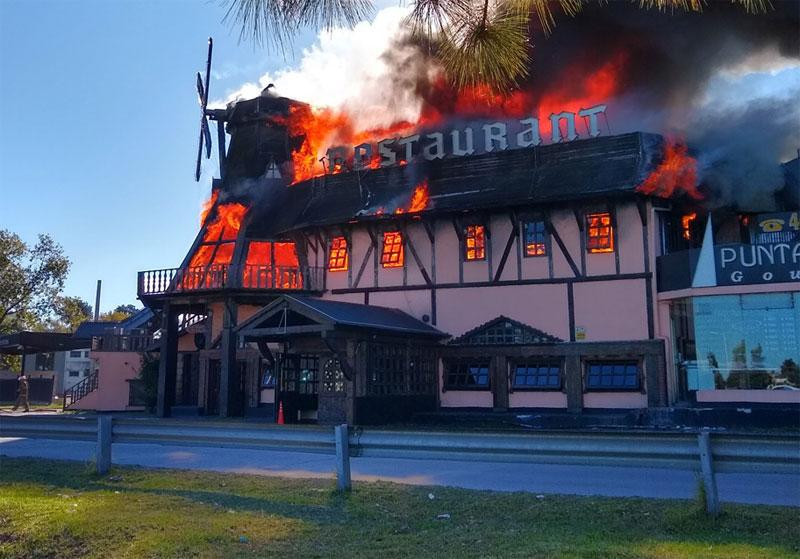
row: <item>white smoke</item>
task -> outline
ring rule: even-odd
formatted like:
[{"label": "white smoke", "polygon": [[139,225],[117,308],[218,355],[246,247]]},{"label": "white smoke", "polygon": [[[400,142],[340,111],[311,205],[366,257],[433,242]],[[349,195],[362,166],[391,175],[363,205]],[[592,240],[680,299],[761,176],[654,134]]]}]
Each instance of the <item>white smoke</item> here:
[{"label": "white smoke", "polygon": [[222,108],[231,101],[255,98],[271,82],[276,94],[308,103],[315,107],[326,107],[347,111],[359,130],[389,125],[400,120],[417,121],[422,104],[411,87],[404,87],[396,82],[391,69],[415,64],[417,50],[401,41],[407,32],[402,22],[409,12],[409,7],[389,7],[378,12],[372,22],[360,22],[352,29],[340,29],[320,33],[315,44],[304,50],[297,68],[287,68],[261,76],[257,83],[250,82],[229,93],[225,101],[215,101],[214,106]]}]

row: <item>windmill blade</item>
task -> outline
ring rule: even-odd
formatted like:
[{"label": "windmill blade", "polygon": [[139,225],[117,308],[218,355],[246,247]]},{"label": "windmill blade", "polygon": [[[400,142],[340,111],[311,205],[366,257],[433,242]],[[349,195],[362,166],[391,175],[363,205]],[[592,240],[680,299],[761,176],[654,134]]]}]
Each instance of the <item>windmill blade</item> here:
[{"label": "windmill blade", "polygon": [[212,143],[211,135],[209,129],[207,117],[204,116],[201,120],[201,129],[204,139],[206,150],[206,158],[210,159]]},{"label": "windmill blade", "polygon": [[198,99],[201,109],[201,118],[195,174],[195,180],[199,183],[201,172],[201,161],[204,146],[206,153],[206,158],[210,159],[212,145],[212,141],[208,123],[206,110],[208,101],[210,73],[213,42],[212,38],[209,38],[205,80],[204,82],[199,71],[196,76],[196,86],[198,95]]},{"label": "windmill blade", "polygon": [[200,72],[197,72],[196,77],[196,84],[198,95],[198,100],[201,107],[205,109],[204,103],[206,98],[205,89]]}]

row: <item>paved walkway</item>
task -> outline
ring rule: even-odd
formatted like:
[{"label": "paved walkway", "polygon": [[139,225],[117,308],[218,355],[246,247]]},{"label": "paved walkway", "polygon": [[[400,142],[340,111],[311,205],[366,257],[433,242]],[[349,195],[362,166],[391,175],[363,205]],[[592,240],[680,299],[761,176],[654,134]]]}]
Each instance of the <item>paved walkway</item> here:
[{"label": "paved walkway", "polygon": [[[501,491],[523,491],[541,494],[560,494],[651,497],[656,498],[693,498],[697,489],[697,479],[694,473],[668,469],[648,469],[613,467],[502,463],[491,462],[354,457],[350,460],[354,480],[379,480],[418,485],[433,485]],[[161,468],[191,469],[303,478],[315,477],[333,478],[335,468],[333,455],[298,452],[150,444],[114,443],[113,448],[113,464]],[[800,475],[768,474],[717,474],[720,500],[731,502],[800,506]],[[94,442],[36,439],[0,438],[0,456],[33,457],[87,461],[93,457],[95,450]],[[2,476],[2,461],[0,457],[0,476]]]}]

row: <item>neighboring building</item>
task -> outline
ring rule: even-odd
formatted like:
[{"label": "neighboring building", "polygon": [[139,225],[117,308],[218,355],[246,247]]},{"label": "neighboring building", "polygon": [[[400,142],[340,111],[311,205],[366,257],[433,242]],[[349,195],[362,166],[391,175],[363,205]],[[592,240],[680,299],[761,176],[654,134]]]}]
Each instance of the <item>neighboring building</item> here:
[{"label": "neighboring building", "polygon": [[[22,357],[22,370],[31,380],[31,399],[35,394],[38,401],[49,401],[55,396],[60,397],[75,384],[88,375],[86,371],[92,367],[88,358],[90,340],[76,337],[69,333],[20,331],[16,333],[0,336],[0,353],[19,355]],[[9,372],[3,376],[8,380],[16,379],[16,374]],[[75,370],[77,378],[69,373]],[[48,383],[40,382],[47,379]]]},{"label": "neighboring building", "polygon": [[[686,193],[642,190],[642,184],[662,164],[668,151],[661,136],[637,133],[335,174],[289,184],[280,176],[295,141],[280,123],[295,102],[269,96],[239,103],[214,115],[227,123],[232,145],[223,161],[223,180],[214,180],[214,205],[180,268],[139,273],[139,299],[162,316],[158,414],[196,413],[274,417],[281,402],[288,421],[372,423],[409,419],[414,413],[439,410],[632,410],[713,401],[800,403],[790,361],[800,362],[798,302],[800,262],[796,233],[786,238],[735,237],[745,217],[758,225],[771,217],[724,209],[710,212]],[[712,273],[714,258],[730,241],[758,253],[779,250],[787,259],[785,279],[760,286],[746,277],[734,287]],[[798,216],[790,212],[774,217],[790,227]],[[739,382],[734,394],[721,393]],[[789,250],[768,247],[788,243]]]},{"label": "neighboring building", "polygon": [[144,409],[138,378],[142,363],[142,353],[151,347],[153,341],[152,312],[147,308],[120,322],[85,322],[79,326],[76,335],[87,336],[91,338],[91,352],[86,351],[92,373],[65,393],[65,409],[107,411],[131,411]]}]

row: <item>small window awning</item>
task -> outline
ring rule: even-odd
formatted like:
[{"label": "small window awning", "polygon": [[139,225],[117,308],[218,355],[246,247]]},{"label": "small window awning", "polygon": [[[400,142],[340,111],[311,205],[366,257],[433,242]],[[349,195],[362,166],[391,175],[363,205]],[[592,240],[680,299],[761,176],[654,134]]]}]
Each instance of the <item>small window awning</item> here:
[{"label": "small window awning", "polygon": [[91,339],[77,338],[68,333],[19,331],[15,333],[0,336],[0,354],[21,355],[48,352],[66,351],[76,349],[85,349],[91,347]]},{"label": "small window awning", "polygon": [[291,336],[311,334],[343,329],[358,329],[395,335],[422,337],[439,340],[450,336],[402,311],[392,308],[335,301],[323,300],[318,298],[289,295],[282,295],[239,326],[236,333],[250,340],[282,341]]}]

